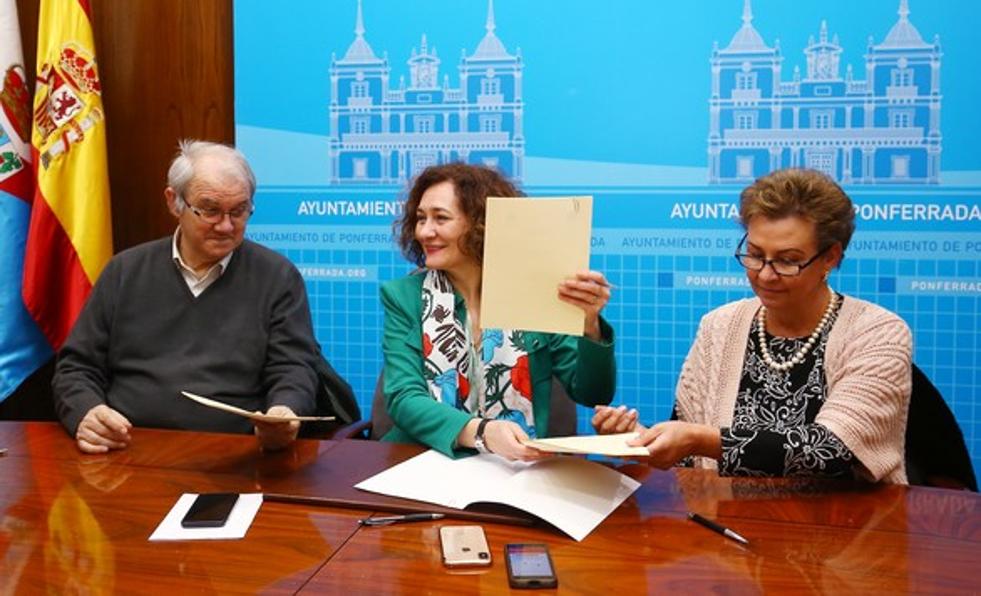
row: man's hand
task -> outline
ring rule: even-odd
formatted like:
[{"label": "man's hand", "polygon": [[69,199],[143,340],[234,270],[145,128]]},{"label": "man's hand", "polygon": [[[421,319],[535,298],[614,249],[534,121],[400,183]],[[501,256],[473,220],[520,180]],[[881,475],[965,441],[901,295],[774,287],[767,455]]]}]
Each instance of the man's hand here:
[{"label": "man's hand", "polygon": [[637,432],[645,430],[644,426],[638,423],[638,413],[636,409],[628,409],[622,405],[618,407],[600,406],[595,406],[591,423],[595,430],[599,434],[614,434],[637,431]]},{"label": "man's hand", "polygon": [[[300,426],[298,421],[285,421],[279,422],[254,421],[254,430],[263,449],[268,450],[279,450],[285,448],[296,439]],[[278,405],[268,409],[266,415],[288,417],[296,415],[288,406]]]},{"label": "man's hand", "polygon": [[75,436],[78,447],[83,453],[105,453],[112,449],[123,449],[129,445],[131,438],[129,432],[133,425],[121,414],[107,405],[101,404],[89,410],[78,425]]}]

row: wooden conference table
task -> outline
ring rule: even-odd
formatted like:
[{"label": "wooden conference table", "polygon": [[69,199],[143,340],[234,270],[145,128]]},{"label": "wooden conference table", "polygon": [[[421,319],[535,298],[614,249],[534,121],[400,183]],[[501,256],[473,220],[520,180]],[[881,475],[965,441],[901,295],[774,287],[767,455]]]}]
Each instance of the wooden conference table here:
[{"label": "wooden conference table", "polygon": [[[483,522],[495,559],[488,569],[449,571],[440,564],[438,526],[473,522],[455,519],[365,528],[357,520],[397,504],[396,500],[364,494],[351,488],[355,482],[422,451],[418,447],[361,441],[299,441],[284,453],[262,454],[254,437],[135,429],[130,449],[105,455],[83,456],[57,424],[1,422],[0,445],[9,451],[0,461],[0,589],[4,593],[248,592],[361,593],[493,593],[509,591],[502,551],[508,542],[543,542],[549,545],[559,580],[559,592],[637,594],[674,590],[684,592],[964,593],[981,591],[981,495],[940,489],[870,486],[800,480],[724,479],[700,470],[656,471],[639,464],[624,463],[619,467],[644,485],[588,537],[578,543],[546,525],[525,526]],[[148,542],[148,537],[182,492],[273,492],[365,500],[363,509],[265,502],[243,541]],[[750,540],[748,549],[686,520],[687,511],[696,511],[730,526]]]}]

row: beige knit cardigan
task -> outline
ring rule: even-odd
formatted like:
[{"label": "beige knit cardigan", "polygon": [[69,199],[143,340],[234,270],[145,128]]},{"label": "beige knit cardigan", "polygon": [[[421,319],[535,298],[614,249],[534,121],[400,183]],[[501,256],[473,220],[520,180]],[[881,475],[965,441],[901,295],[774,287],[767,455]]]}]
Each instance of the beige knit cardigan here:
[{"label": "beige knit cardigan", "polygon": [[[858,470],[860,476],[870,480],[907,484],[904,459],[904,441],[911,385],[912,334],[904,321],[887,309],[847,296],[842,303],[837,319],[829,333],[825,351],[825,374],[828,385],[827,398],[814,420],[827,428],[848,447],[865,469]],[[684,363],[676,391],[676,406],[681,420],[723,428],[731,424],[752,321],[761,303],[757,297],[730,303],[711,311],[702,318],[695,340]],[[696,458],[697,466],[717,469],[717,462],[710,458]]]}]

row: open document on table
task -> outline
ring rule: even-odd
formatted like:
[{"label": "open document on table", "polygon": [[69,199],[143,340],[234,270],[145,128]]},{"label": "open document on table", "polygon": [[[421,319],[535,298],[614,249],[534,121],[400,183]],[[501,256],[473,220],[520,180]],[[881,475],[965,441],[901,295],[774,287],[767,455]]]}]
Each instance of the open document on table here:
[{"label": "open document on table", "polygon": [[478,502],[501,503],[526,511],[550,523],[580,542],[585,537],[640,486],[638,482],[606,466],[576,457],[555,457],[531,463],[509,462],[494,455],[482,455],[454,460],[438,452],[430,450],[362,481],[354,488],[396,497],[407,498],[459,509]]}]

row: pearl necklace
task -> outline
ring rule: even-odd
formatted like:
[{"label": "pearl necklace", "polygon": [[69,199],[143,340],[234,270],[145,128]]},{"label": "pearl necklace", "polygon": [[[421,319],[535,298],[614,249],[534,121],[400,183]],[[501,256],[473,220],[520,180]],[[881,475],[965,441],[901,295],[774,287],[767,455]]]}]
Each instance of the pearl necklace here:
[{"label": "pearl necklace", "polygon": [[789,360],[778,363],[770,353],[766,340],[765,327],[766,307],[761,305],[757,315],[758,328],[757,332],[762,358],[769,368],[781,372],[786,371],[802,361],[810,351],[824,331],[834,311],[837,301],[837,294],[829,288],[830,296],[827,307],[822,316],[818,325],[810,335],[805,344],[799,349],[794,354]]}]

